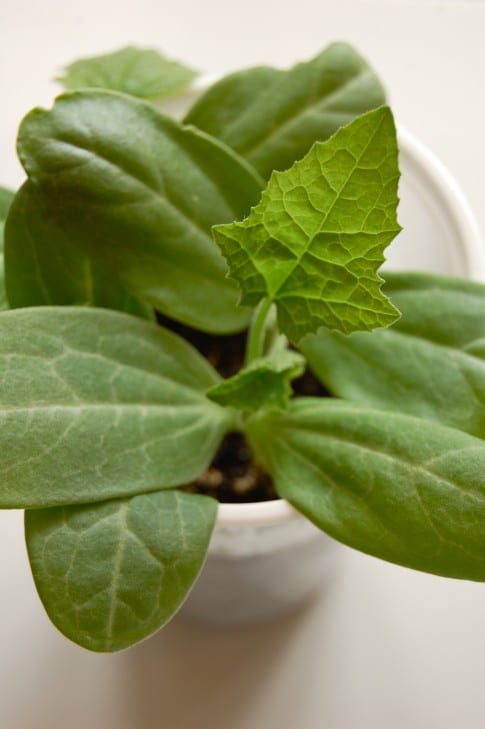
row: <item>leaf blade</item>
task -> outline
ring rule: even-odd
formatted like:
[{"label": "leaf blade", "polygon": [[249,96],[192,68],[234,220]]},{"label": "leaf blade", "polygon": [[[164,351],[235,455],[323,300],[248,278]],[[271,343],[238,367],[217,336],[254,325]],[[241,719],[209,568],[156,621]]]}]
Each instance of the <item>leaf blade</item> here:
[{"label": "leaf blade", "polygon": [[402,317],[390,330],[367,333],[355,333],[348,337],[323,330],[303,340],[301,348],[314,372],[335,395],[374,407],[380,407],[422,417],[463,430],[478,437],[485,438],[485,356],[479,342],[485,342],[485,285],[451,277],[426,274],[398,274],[387,272],[385,289],[402,313]]},{"label": "leaf blade", "polygon": [[245,411],[256,411],[264,407],[272,407],[285,410],[292,392],[290,382],[302,374],[304,370],[304,358],[297,353],[285,349],[257,359],[241,370],[235,375],[215,385],[207,391],[207,397],[220,405],[233,407]]},{"label": "leaf blade", "polygon": [[25,519],[26,539],[30,563],[37,589],[51,620],[62,633],[79,645],[94,651],[116,651],[130,646],[162,627],[173,615],[185,598],[202,566],[217,512],[217,502],[209,497],[174,491],[161,491],[105,503],[27,511]]},{"label": "leaf blade", "polygon": [[149,319],[153,318],[152,310],[132,296],[112,277],[77,249],[52,219],[34,185],[28,181],[19,190],[12,204],[6,227],[5,248],[6,289],[10,306],[14,308],[48,305],[87,305],[118,310]]},{"label": "leaf blade", "polygon": [[363,58],[347,43],[333,43],[309,62],[296,65],[287,72],[265,67],[259,67],[236,73],[224,78],[212,87],[195,104],[186,116],[186,121],[221,139],[247,159],[267,180],[274,169],[285,169],[306,154],[315,141],[323,141],[357,116],[385,103],[385,92],[378,78]]},{"label": "leaf blade", "polygon": [[185,89],[197,77],[197,72],[181,63],[170,60],[153,49],[146,49],[128,46],[114,52],[77,60],[65,67],[63,75],[56,78],[67,90],[77,90],[83,88],[102,88],[125,93],[144,99],[156,101]]},{"label": "leaf blade", "polygon": [[205,398],[205,391],[218,381],[218,375],[198,353],[182,339],[162,328],[118,312],[91,308],[37,307],[4,312],[0,318],[0,356],[2,379],[0,394],[0,504],[7,508],[34,508],[65,504],[93,502],[180,485],[198,476],[206,468],[226,431],[231,425],[233,415]]},{"label": "leaf blade", "polygon": [[8,309],[8,303],[5,290],[4,273],[4,230],[6,218],[14,197],[14,192],[0,186],[0,311],[3,310]]},{"label": "leaf blade", "polygon": [[308,399],[293,401],[288,412],[265,417],[264,424],[253,421],[252,439],[255,448],[262,453],[273,476],[279,493],[324,531],[345,544],[371,555],[412,568],[457,578],[485,581],[485,542],[483,526],[485,522],[485,485],[483,477],[485,462],[485,446],[481,440],[459,431],[405,415],[376,410],[342,401]]},{"label": "leaf blade", "polygon": [[241,286],[241,304],[253,305],[266,296],[276,302],[280,327],[292,342],[297,342],[306,334],[324,326],[348,333],[356,329],[368,329],[388,325],[396,320],[398,313],[381,291],[382,280],[376,271],[384,259],[384,249],[401,229],[396,219],[398,170],[396,133],[391,112],[386,106],[359,117],[325,143],[317,143],[305,157],[284,173],[274,173],[259,203],[244,221],[214,227],[214,236],[228,262],[231,276]]},{"label": "leaf blade", "polygon": [[262,183],[254,171],[230,149],[199,131],[185,127],[145,102],[110,92],[86,91],[60,96],[51,111],[34,110],[24,119],[19,132],[19,153],[25,168],[53,221],[89,259],[111,273],[132,293],[169,316],[197,328],[214,333],[226,333],[244,328],[251,313],[237,307],[237,291],[234,283],[225,278],[226,265],[209,232],[214,223],[232,220],[246,213],[259,197]]}]

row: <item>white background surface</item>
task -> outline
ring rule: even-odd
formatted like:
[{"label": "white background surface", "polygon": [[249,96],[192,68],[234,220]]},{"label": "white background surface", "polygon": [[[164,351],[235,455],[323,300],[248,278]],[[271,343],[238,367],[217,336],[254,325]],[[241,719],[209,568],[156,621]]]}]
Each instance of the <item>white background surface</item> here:
[{"label": "white background surface", "polygon": [[[342,549],[340,576],[319,600],[300,614],[263,626],[221,632],[176,620],[156,637],[123,654],[108,656],[91,655],[69,644],[51,628],[34,593],[24,553],[20,513],[0,514],[0,729],[330,729],[482,729],[485,725],[485,586],[422,575]],[[485,232],[485,90],[485,3],[478,0],[402,2],[301,0],[286,4],[280,0],[217,1],[85,0],[79,4],[49,0],[0,0],[0,185],[16,186],[23,176],[14,154],[15,130],[22,115],[35,104],[49,105],[57,86],[48,82],[62,65],[79,56],[109,50],[128,43],[157,47],[206,71],[224,71],[259,62],[287,65],[314,54],[334,38],[351,41],[368,57],[387,85],[397,120],[421,138],[443,159],[468,197]]]}]

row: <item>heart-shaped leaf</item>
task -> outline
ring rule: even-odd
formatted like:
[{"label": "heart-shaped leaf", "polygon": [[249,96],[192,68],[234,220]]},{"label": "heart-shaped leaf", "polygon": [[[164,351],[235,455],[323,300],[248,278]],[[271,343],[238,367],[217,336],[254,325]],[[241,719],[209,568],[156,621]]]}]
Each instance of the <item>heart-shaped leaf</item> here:
[{"label": "heart-shaped leaf", "polygon": [[416,415],[458,428],[485,439],[485,288],[483,284],[442,276],[426,274],[396,274],[388,272],[386,276],[386,292],[402,313],[402,318],[390,329],[370,333],[354,333],[350,337],[323,330],[306,338],[300,346],[315,373],[330,390],[338,396],[368,405]]},{"label": "heart-shaped leaf", "polygon": [[446,576],[485,581],[485,445],[483,441],[463,432],[413,417],[369,408],[327,398],[300,398],[292,401],[286,412],[255,415],[249,427],[254,449],[262,455],[274,479],[278,492],[324,531],[347,545],[391,562]]},{"label": "heart-shaped leaf", "polygon": [[154,632],[171,618],[185,598],[203,563],[217,511],[217,502],[209,497],[174,491],[163,491],[97,504],[26,511],[26,541],[36,587],[52,622],[69,638],[84,647],[96,651],[115,651],[128,647]]},{"label": "heart-shaped leaf", "polygon": [[264,297],[276,303],[280,328],[292,342],[297,342],[306,334],[324,326],[345,332],[387,326],[396,320],[398,312],[380,290],[383,281],[376,272],[384,259],[384,249],[401,229],[396,219],[398,174],[398,151],[393,117],[389,108],[383,107],[355,119],[326,142],[316,144],[306,156],[287,171],[274,173],[259,203],[244,221],[214,227],[215,238],[228,262],[231,276],[240,284],[242,305],[255,305]]},{"label": "heart-shaped leaf", "polygon": [[33,110],[24,120],[20,129],[18,146],[21,159],[52,221],[93,262],[116,277],[127,290],[172,317],[197,328],[216,333],[226,333],[244,328],[251,313],[237,306],[237,288],[226,276],[226,264],[211,236],[212,224],[231,221],[246,214],[259,198],[263,183],[254,171],[229,148],[199,131],[184,127],[149,104],[128,96],[100,91],[86,91],[60,96],[51,111]]},{"label": "heart-shaped leaf", "polygon": [[207,362],[184,340],[162,328],[127,315],[102,309],[65,307],[39,307],[3,312],[0,317],[0,500],[0,506],[30,508],[97,501],[180,485],[193,479],[205,470],[216,450],[224,433],[232,424],[232,413],[209,401],[203,393],[220,379]]},{"label": "heart-shaped leaf", "polygon": [[363,58],[350,45],[340,42],[331,45],[309,62],[298,64],[287,72],[265,67],[258,67],[231,74],[212,86],[196,103],[186,116],[186,121],[221,139],[247,159],[267,180],[273,171],[285,169],[306,154],[315,141],[323,141],[357,116],[385,103],[385,93],[378,78]]}]

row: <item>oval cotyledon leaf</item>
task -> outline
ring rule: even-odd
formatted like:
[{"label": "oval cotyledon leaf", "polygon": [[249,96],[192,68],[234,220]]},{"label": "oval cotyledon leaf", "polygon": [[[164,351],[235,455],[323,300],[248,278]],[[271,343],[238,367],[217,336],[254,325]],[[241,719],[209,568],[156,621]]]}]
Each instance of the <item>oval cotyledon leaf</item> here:
[{"label": "oval cotyledon leaf", "polygon": [[401,319],[388,329],[370,333],[356,332],[348,336],[322,329],[316,334],[307,337],[299,344],[314,372],[330,391],[340,397],[367,405],[419,416],[466,431],[485,439],[485,285],[452,277],[418,273],[386,273],[385,291],[402,313]]},{"label": "oval cotyledon leaf", "polygon": [[219,377],[202,356],[180,337],[162,328],[128,315],[102,309],[67,307],[38,307],[5,312],[0,315],[0,505],[4,507],[31,508],[96,501],[177,486],[193,479],[205,470],[234,417],[229,409],[223,409],[205,397],[204,392],[219,381]]},{"label": "oval cotyledon leaf", "polygon": [[124,311],[151,320],[154,315],[151,308],[130,295],[113,276],[80,251],[55,223],[32,182],[27,181],[17,193],[11,207],[6,224],[5,241],[5,282],[9,304],[13,308],[48,305],[88,305]]},{"label": "oval cotyledon leaf", "polygon": [[160,628],[171,618],[185,598],[203,563],[217,512],[217,502],[209,497],[168,490],[101,503],[27,511],[25,518],[26,543],[36,587],[50,619],[62,633],[79,645],[94,651],[117,651],[134,644]]},{"label": "oval cotyledon leaf", "polygon": [[256,414],[247,426],[253,447],[267,465],[279,493],[326,533],[349,546],[385,560],[416,569],[450,577],[485,581],[485,442],[469,434],[415,417],[375,409],[329,398],[299,398],[290,402],[288,411]]},{"label": "oval cotyledon leaf", "polygon": [[268,180],[273,170],[283,170],[305,155],[316,141],[324,141],[359,115],[385,103],[385,91],[373,70],[351,45],[338,41],[330,45],[309,62],[301,63],[286,71],[267,67],[251,68],[228,75],[209,88],[188,112],[185,121],[219,138],[245,158]]},{"label": "oval cotyledon leaf", "polygon": [[35,109],[22,121],[18,141],[19,156],[50,218],[83,254],[117,279],[133,295],[183,323],[213,333],[228,333],[243,329],[248,323],[251,311],[237,306],[237,287],[226,275],[226,263],[211,236],[211,226],[246,216],[260,196],[263,182],[249,164],[222,143],[195,129],[183,126],[148,103],[118,93],[94,90],[65,94],[57,99],[52,110]]}]

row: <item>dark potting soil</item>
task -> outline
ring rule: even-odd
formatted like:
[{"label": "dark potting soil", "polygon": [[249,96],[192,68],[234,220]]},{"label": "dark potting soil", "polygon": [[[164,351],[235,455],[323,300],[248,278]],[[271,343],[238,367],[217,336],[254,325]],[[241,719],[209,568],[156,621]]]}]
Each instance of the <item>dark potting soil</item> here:
[{"label": "dark potting soil", "polygon": [[[273,500],[279,498],[271,477],[254,458],[243,434],[236,432],[231,432],[225,436],[209,468],[197,479],[182,487],[184,491],[209,495],[224,503],[241,503]],[[192,344],[224,378],[234,375],[243,365],[247,332],[230,335],[211,335],[191,328],[157,313],[157,322],[178,334]],[[329,396],[328,392],[307,368],[302,376],[292,382],[292,387],[296,396]]]}]

